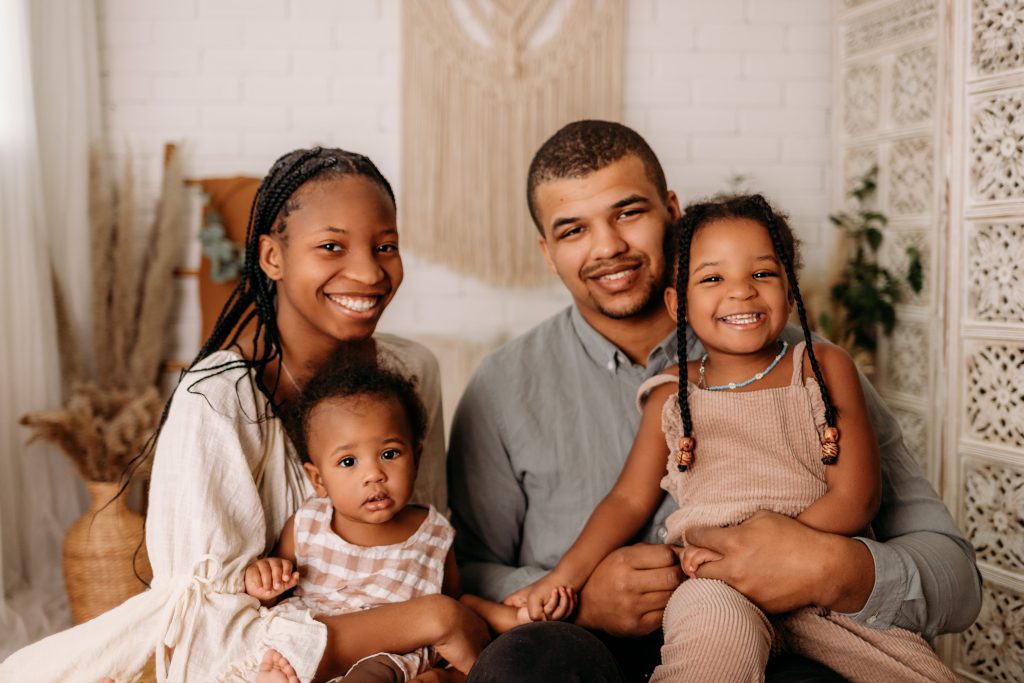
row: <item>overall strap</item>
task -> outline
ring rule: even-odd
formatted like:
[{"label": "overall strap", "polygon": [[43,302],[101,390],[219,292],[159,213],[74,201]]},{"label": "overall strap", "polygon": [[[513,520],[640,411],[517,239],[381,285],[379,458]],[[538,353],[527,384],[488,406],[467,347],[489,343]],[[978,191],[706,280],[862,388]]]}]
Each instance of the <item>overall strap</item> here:
[{"label": "overall strap", "polygon": [[793,368],[790,385],[803,386],[803,360],[806,343],[803,340],[793,347],[792,358]]},{"label": "overall strap", "polygon": [[[636,406],[639,412],[643,412],[644,404],[650,392],[659,386],[670,383],[678,383],[680,376],[664,373],[649,378],[642,383],[637,392],[636,401]],[[680,367],[681,372],[685,371],[685,364]]]}]

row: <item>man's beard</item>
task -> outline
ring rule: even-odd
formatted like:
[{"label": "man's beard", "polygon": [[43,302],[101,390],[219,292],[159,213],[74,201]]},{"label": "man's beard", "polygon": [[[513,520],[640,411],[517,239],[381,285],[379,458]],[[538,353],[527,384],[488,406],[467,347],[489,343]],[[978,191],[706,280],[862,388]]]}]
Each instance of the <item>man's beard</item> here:
[{"label": "man's beard", "polygon": [[625,308],[612,309],[606,306],[599,300],[595,300],[597,310],[606,317],[617,320],[622,320],[645,315],[653,311],[657,306],[661,306],[664,286],[659,286],[658,281],[651,281],[646,285],[648,289],[641,300]]}]

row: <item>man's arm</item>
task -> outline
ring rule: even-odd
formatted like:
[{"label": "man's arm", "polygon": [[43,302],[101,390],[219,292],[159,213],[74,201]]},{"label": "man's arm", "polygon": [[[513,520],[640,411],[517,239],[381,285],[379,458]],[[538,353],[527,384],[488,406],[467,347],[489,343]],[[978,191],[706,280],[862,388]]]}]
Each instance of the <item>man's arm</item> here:
[{"label": "man's arm", "polygon": [[[548,568],[520,565],[520,550],[527,499],[506,447],[501,419],[508,407],[499,391],[508,385],[485,359],[466,388],[453,421],[448,462],[450,503],[457,532],[455,545],[465,591],[498,601],[544,576]],[[668,546],[639,544],[618,549],[603,560],[580,593],[575,622],[587,627],[619,635],[642,636],[660,627],[662,609],[683,577],[677,555]]]},{"label": "man's arm", "polygon": [[863,607],[850,616],[868,625],[883,628],[894,625],[922,632],[927,639],[941,633],[962,631],[972,624],[981,607],[981,579],[975,563],[974,549],[961,534],[948,510],[923,475],[904,444],[899,424],[868,381],[861,376],[861,381],[871,421],[878,438],[884,484],[882,506],[872,525],[878,540],[859,539],[871,552],[875,569],[874,586]]},{"label": "man's arm", "polygon": [[455,545],[460,567],[463,590],[496,601],[542,577],[547,571],[542,567],[519,567],[518,560],[527,501],[502,439],[500,419],[503,409],[498,392],[503,385],[499,378],[488,378],[489,366],[486,359],[467,385],[455,414],[451,431],[448,466],[449,495],[453,524],[457,531]]}]

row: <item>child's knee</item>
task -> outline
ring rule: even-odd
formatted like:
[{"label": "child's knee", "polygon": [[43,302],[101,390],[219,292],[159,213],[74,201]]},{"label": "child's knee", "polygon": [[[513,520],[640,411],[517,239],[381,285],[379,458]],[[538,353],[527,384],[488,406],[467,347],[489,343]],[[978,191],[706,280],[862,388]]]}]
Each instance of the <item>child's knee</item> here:
[{"label": "child's knee", "polygon": [[771,643],[772,631],[769,621],[762,611],[747,598],[720,580],[698,578],[684,581],[673,594],[666,607],[663,625],[666,642],[682,637],[703,639],[721,637],[727,634],[735,634],[748,641],[754,640]]}]

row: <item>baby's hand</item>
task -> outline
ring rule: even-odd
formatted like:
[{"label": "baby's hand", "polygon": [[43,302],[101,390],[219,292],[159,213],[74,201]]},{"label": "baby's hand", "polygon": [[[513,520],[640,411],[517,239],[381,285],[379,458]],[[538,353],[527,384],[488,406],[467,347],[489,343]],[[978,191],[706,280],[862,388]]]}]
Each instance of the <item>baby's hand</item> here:
[{"label": "baby's hand", "polygon": [[504,604],[518,607],[517,620],[521,623],[532,621],[561,620],[570,615],[576,606],[576,591],[552,572],[534,583],[512,594],[505,599]]},{"label": "baby's hand", "polygon": [[705,563],[720,560],[724,557],[716,552],[705,548],[689,545],[682,550],[680,557],[680,563],[683,570],[689,578],[696,578],[696,573],[699,567]]},{"label": "baby's hand", "polygon": [[[542,605],[543,615],[542,620],[563,620],[569,617],[575,610],[578,600],[576,592],[573,588],[565,586],[557,586]],[[528,607],[525,603],[517,609],[516,619],[519,624],[524,624],[533,621],[530,616]]]},{"label": "baby's hand", "polygon": [[298,572],[293,571],[292,563],[288,560],[274,557],[269,557],[255,561],[246,568],[244,575],[244,587],[247,594],[263,602],[270,601],[296,585],[299,577]]}]

